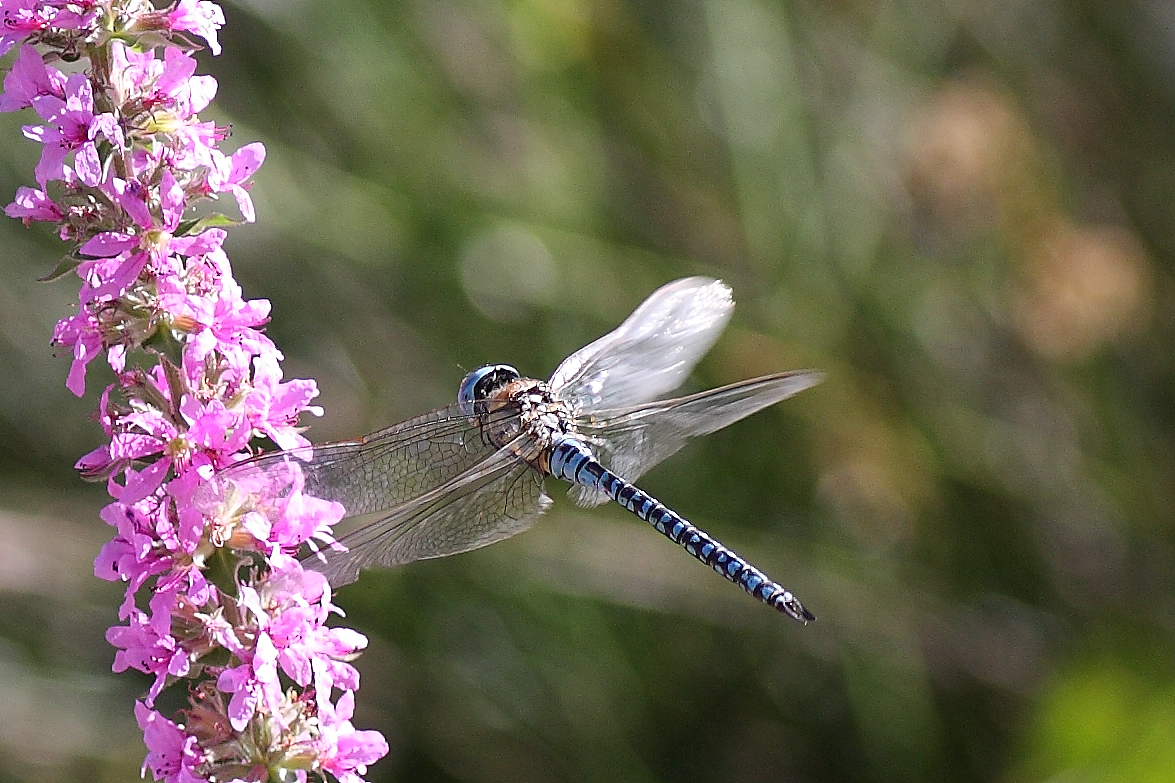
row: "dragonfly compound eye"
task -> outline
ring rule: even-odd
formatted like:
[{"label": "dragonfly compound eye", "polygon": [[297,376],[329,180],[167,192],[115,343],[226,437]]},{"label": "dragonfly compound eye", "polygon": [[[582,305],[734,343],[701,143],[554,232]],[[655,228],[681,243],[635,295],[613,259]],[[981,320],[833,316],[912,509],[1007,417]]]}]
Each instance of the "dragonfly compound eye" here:
[{"label": "dragonfly compound eye", "polygon": [[462,412],[471,417],[483,412],[476,403],[488,399],[505,385],[520,378],[520,374],[513,366],[500,365],[486,365],[467,374],[460,384],[458,399]]}]

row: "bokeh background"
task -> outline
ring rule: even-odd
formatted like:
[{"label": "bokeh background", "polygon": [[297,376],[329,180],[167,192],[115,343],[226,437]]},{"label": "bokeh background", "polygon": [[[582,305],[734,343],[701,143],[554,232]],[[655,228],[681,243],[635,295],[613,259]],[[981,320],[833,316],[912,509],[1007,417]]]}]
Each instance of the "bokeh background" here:
[{"label": "bokeh background", "polygon": [[[564,499],[533,532],[478,552],[368,575],[339,595],[352,624],[370,636],[357,723],[386,732],[393,750],[372,781],[1175,781],[1175,431],[1172,259],[1175,248],[1175,7],[1165,0],[911,0],[430,2],[243,0],[226,3],[225,54],[202,63],[222,84],[211,118],[234,127],[232,146],[260,138],[270,154],[255,183],[259,223],[232,231],[228,248],[247,293],[275,303],[270,333],[287,353],[289,375],[318,378],[327,415],[309,432],[317,440],[348,437],[450,401],[465,369],[500,360],[544,377],[563,356],[615,325],[657,284],[692,273],[724,277],[740,302],[728,331],[688,383],[694,389],[781,369],[822,367],[824,385],[693,445],[647,476],[645,486],[794,589],[821,618],[804,629],[752,602],[616,507],[582,512]],[[91,560],[108,531],[96,516],[104,493],[76,479],[70,464],[100,440],[93,398],[75,400],[62,386],[68,362],[49,356],[50,329],[76,295],[70,282],[35,283],[63,252],[48,232],[3,220],[0,238],[0,780],[136,780],[143,750],[129,707],[147,681],[108,673],[113,651],[103,641],[121,590],[91,576]],[[19,138],[23,116],[0,116],[0,196],[30,182],[37,145]]]}]

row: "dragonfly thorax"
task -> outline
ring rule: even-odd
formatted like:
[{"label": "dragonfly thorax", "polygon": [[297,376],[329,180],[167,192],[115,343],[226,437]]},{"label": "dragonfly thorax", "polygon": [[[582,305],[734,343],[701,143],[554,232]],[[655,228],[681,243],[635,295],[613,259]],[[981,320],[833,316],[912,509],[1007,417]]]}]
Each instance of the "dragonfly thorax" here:
[{"label": "dragonfly thorax", "polygon": [[500,448],[511,444],[520,450],[519,456],[532,464],[539,460],[559,438],[573,431],[571,410],[567,403],[557,398],[545,382],[530,378],[518,378],[500,387],[487,399],[478,402],[477,406],[482,412],[478,417],[484,435],[490,443]]}]

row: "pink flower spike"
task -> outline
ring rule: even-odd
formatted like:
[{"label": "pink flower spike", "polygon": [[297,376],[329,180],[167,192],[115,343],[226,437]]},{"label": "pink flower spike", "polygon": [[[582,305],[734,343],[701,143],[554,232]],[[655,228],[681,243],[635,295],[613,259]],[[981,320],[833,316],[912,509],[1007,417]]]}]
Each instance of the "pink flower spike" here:
[{"label": "pink flower spike", "polygon": [[[217,92],[216,79],[197,73],[198,37],[216,54],[224,13],[210,0],[0,0],[0,54],[24,42],[4,76],[0,110],[36,112],[23,134],[42,145],[34,173],[37,187],[20,188],[4,212],[25,222],[50,222],[74,259],[80,300],[54,327],[53,343],[73,355],[65,385],[81,397],[89,363],[103,355],[116,378],[102,393],[97,416],[103,438],[74,464],[86,479],[103,481],[113,499],[99,513],[112,535],[93,561],[95,576],[122,585],[117,624],[107,630],[115,671],[139,670],[152,678],[146,696],[133,707],[148,749],[144,766],[159,783],[206,783],[210,780],[326,780],[361,783],[366,766],[388,752],[380,733],[357,731],[351,723],[359,672],[351,662],[368,644],[363,634],[327,623],[341,614],[324,574],[304,569],[297,556],[302,546],[338,545],[331,530],[346,512],[341,504],[306,494],[305,463],[296,458],[219,477],[214,471],[248,459],[264,436],[285,449],[309,444],[301,434],[303,413],[321,415],[314,380],[283,380],[282,354],[263,330],[271,314],[268,300],[245,298],[224,250],[223,227],[178,236],[185,215],[198,201],[232,196],[246,222],[257,218],[248,188],[267,152],[260,143],[247,144],[229,155],[218,149],[229,130],[198,118]],[[154,709],[155,700],[168,685],[190,707],[168,717]],[[45,63],[70,62],[69,75]]]}]

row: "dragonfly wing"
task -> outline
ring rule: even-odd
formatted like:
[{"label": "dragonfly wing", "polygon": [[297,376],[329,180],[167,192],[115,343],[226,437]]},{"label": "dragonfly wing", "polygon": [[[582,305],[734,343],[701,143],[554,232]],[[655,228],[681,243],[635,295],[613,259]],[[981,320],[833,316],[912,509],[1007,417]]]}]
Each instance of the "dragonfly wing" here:
[{"label": "dragonfly wing", "polygon": [[482,462],[438,487],[394,509],[388,514],[343,536],[340,541],[347,551],[329,550],[306,557],[306,567],[323,572],[335,587],[353,582],[362,570],[369,567],[399,565],[422,559],[441,557],[479,548],[528,530],[552,502],[542,488],[542,475],[518,454],[525,445],[521,437]]},{"label": "dragonfly wing", "polygon": [[618,327],[565,359],[552,375],[550,386],[557,397],[568,402],[578,411],[619,408],[654,399],[678,387],[699,360],[715,341],[729,319],[733,306],[730,289],[722,281],[704,277],[691,277],[672,282],[656,290]]},{"label": "dragonfly wing", "polygon": [[[633,482],[654,466],[680,449],[689,438],[714,432],[779,401],[786,399],[821,382],[822,373],[807,371],[795,371],[760,377],[674,399],[658,401],[624,409],[597,412],[576,421],[576,427],[601,462],[618,475]],[[579,505],[594,506],[609,500],[605,492],[577,485],[571,489],[571,496]]]},{"label": "dragonfly wing", "polygon": [[[202,509],[208,511],[230,498],[262,497],[280,500],[295,491],[342,504],[348,515],[367,514],[397,507],[461,474],[493,454],[495,450],[482,435],[482,430],[454,405],[426,413],[353,441],[337,442],[265,454],[236,464],[216,474],[196,498]],[[490,414],[496,418],[515,418],[518,410],[506,408]]]}]

